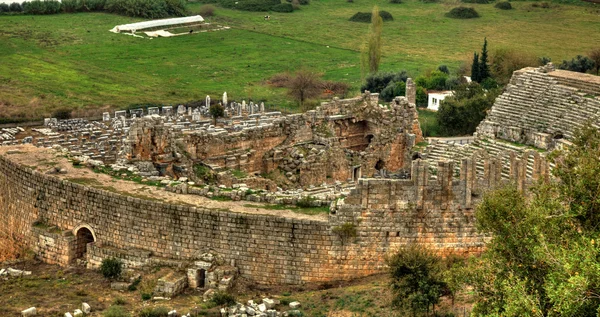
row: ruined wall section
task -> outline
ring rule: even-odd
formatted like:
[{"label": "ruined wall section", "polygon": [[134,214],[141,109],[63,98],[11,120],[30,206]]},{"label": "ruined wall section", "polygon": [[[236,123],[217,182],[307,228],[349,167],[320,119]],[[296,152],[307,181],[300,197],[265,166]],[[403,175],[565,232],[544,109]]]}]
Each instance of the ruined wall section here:
[{"label": "ruined wall section", "polygon": [[[404,180],[386,179],[360,179],[355,190],[346,198],[337,202],[330,217],[331,226],[341,226],[347,223],[355,225],[358,234],[357,243],[367,252],[375,252],[370,256],[381,257],[404,245],[411,243],[421,244],[443,255],[480,253],[484,249],[487,236],[477,232],[474,214],[474,207],[480,200],[484,192],[513,181],[521,191],[541,179],[548,180],[548,163],[536,152],[532,151],[521,156],[511,155],[510,174],[512,179],[506,180],[501,179],[502,163],[499,158],[483,158],[485,169],[482,176],[478,177],[475,161],[482,159],[477,156],[462,160],[459,175],[455,174],[454,161],[439,161],[434,176],[427,161],[415,160],[412,165],[411,179]],[[533,178],[527,178],[526,173],[528,156],[533,154],[535,162]]]}]

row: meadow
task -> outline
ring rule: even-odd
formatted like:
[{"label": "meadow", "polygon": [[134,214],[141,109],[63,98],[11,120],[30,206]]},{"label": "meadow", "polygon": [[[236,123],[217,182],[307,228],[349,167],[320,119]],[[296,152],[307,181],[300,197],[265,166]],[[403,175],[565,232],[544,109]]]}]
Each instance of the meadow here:
[{"label": "meadow", "polygon": [[[443,63],[456,70],[462,62],[470,60],[474,51],[480,50],[484,37],[488,38],[490,51],[500,48],[511,48],[559,61],[586,53],[600,42],[600,7],[551,3],[550,8],[531,7],[534,2],[522,1],[512,2],[514,10],[498,10],[491,4],[471,4],[481,15],[481,19],[457,20],[446,18],[444,14],[460,3],[450,0],[440,3],[426,3],[410,0],[397,4],[374,0],[312,0],[310,4],[292,13],[269,13],[237,11],[217,7],[214,17],[208,19],[211,23],[230,26],[229,30],[167,38],[143,39],[108,32],[113,26],[140,20],[106,13],[82,13],[41,16],[15,15],[0,16],[0,121],[24,120],[44,117],[61,108],[73,109],[78,114],[96,114],[108,109],[125,108],[135,104],[175,104],[203,98],[209,93],[214,100],[226,90],[230,100],[262,100],[271,108],[294,110],[296,106],[283,89],[270,87],[266,81],[274,74],[306,68],[322,72],[324,79],[348,82],[353,89],[352,94],[357,94],[361,83],[360,48],[368,29],[368,24],[347,21],[356,12],[369,12],[375,4],[392,14],[395,21],[385,22],[383,29],[382,70],[406,70],[414,77]],[[189,3],[190,14],[197,13],[202,3]],[[268,22],[264,18],[265,13],[272,17]]]}]

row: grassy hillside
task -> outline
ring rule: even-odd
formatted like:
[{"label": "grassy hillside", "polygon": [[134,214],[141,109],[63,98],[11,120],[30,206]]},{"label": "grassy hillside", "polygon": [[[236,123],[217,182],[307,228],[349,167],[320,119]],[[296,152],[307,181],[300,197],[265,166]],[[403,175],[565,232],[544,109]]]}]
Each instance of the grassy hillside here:
[{"label": "grassy hillside", "polygon": [[[367,12],[376,4],[393,15],[395,20],[384,24],[382,70],[405,69],[415,75],[443,63],[456,68],[463,60],[469,60],[473,51],[480,49],[483,37],[487,36],[491,48],[509,47],[549,57],[557,61],[587,52],[600,41],[600,33],[590,31],[600,29],[597,8],[554,4],[551,9],[533,8],[530,2],[512,2],[516,10],[502,11],[488,5],[473,4],[483,17],[471,20],[456,20],[445,18],[443,14],[459,3],[425,4],[415,0],[406,0],[402,5],[372,0],[355,0],[354,4],[341,0],[314,0],[294,13],[269,13],[272,17],[270,21],[263,20],[264,13],[245,12],[218,8],[212,21],[231,26],[231,30],[149,40],[107,32],[115,25],[136,21],[131,18],[99,13],[64,14],[49,16],[0,16],[0,118],[41,117],[60,107],[98,111],[109,108],[121,108],[138,103],[174,103],[203,98],[207,93],[216,97],[226,90],[231,99],[251,98],[284,107],[294,107],[283,90],[270,88],[263,81],[276,73],[307,67],[323,72],[325,79],[349,82],[357,92],[360,82],[359,49],[368,27],[365,23],[348,22],[348,18],[358,11]],[[190,11],[197,11],[201,4],[189,4]]]}]

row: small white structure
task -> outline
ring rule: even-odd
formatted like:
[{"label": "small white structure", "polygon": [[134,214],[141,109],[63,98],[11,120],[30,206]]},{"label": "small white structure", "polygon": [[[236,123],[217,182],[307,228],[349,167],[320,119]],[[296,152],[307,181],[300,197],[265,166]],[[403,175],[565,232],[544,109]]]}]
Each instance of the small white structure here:
[{"label": "small white structure", "polygon": [[134,33],[139,30],[149,29],[152,28],[167,27],[177,25],[183,25],[191,23],[195,23],[204,22],[204,19],[200,15],[185,17],[177,18],[173,18],[157,20],[146,21],[135,23],[130,24],[118,25],[109,31],[116,33],[125,32],[129,32]]},{"label": "small white structure", "polygon": [[453,95],[453,91],[433,91],[428,94],[428,104],[427,109],[429,110],[436,111],[439,109],[440,103],[443,100],[447,97]]}]

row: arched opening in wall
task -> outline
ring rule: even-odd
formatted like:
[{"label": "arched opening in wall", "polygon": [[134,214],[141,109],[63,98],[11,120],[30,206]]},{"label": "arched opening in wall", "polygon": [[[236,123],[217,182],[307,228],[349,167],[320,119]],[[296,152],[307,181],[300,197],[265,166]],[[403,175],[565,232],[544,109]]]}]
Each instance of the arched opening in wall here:
[{"label": "arched opening in wall", "polygon": [[553,139],[556,140],[563,139],[564,137],[563,133],[559,131],[553,133]]},{"label": "arched opening in wall", "polygon": [[205,278],[206,270],[204,269],[200,269],[197,276],[197,284],[199,288],[204,288],[205,286]]},{"label": "arched opening in wall", "polygon": [[77,230],[76,235],[76,244],[75,257],[76,259],[84,257],[87,251],[87,244],[92,242],[96,242],[93,234],[89,229],[85,227],[82,227]]},{"label": "arched opening in wall", "polygon": [[380,159],[379,159],[376,164],[375,167],[376,170],[380,171],[385,168],[385,162]]}]

